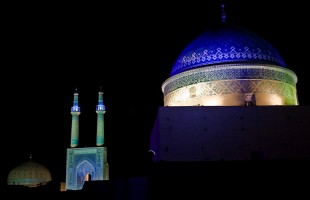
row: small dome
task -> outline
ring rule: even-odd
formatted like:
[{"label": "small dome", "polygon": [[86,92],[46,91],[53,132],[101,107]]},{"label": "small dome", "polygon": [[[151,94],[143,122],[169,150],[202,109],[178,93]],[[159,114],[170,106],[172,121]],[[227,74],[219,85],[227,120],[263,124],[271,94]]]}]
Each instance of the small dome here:
[{"label": "small dome", "polygon": [[31,187],[36,187],[38,186],[47,184],[51,179],[51,175],[48,169],[44,166],[31,160],[30,160],[12,169],[9,173],[7,180],[7,184],[10,185],[21,185]]},{"label": "small dome", "polygon": [[286,67],[285,63],[275,48],[261,37],[250,31],[241,27],[229,25],[222,25],[222,26],[212,29],[206,31],[191,42],[181,53],[173,66],[170,76],[173,76],[182,72],[196,68],[222,64],[233,63],[259,64],[276,65],[282,67]]}]

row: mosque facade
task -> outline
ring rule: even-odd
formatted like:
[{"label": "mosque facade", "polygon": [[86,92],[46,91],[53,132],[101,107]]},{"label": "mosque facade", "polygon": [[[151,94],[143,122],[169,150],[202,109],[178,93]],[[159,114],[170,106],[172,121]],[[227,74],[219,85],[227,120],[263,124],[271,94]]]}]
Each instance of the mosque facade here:
[{"label": "mosque facade", "polygon": [[73,100],[73,105],[71,108],[72,121],[71,132],[71,139],[70,148],[67,149],[66,174],[66,183],[65,190],[82,190],[85,181],[105,180],[109,180],[109,166],[107,162],[107,148],[105,144],[104,137],[104,122],[105,106],[103,100],[103,93],[101,90],[98,94],[98,105],[96,106],[97,120],[97,124],[96,147],[79,147],[79,121],[80,109],[78,99],[79,101],[79,94],[76,89]]}]

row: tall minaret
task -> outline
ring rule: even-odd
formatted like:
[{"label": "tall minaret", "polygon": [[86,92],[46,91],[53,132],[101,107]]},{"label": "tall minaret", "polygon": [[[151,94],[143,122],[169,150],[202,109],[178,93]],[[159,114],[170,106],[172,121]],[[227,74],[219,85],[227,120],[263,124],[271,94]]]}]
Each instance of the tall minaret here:
[{"label": "tall minaret", "polygon": [[104,145],[104,120],[105,106],[103,102],[103,95],[102,88],[100,88],[100,90],[98,94],[98,105],[96,106],[97,120],[97,131],[96,144],[97,146],[101,146]]},{"label": "tall minaret", "polygon": [[71,108],[72,121],[71,130],[71,142],[70,146],[73,147],[74,147],[78,146],[79,138],[79,121],[80,107],[78,105],[78,93],[76,88],[74,95],[73,104],[73,106]]}]

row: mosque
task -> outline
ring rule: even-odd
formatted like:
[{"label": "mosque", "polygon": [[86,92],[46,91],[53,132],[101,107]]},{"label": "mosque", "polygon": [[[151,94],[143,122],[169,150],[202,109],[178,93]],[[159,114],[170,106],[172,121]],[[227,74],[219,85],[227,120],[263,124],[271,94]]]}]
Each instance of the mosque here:
[{"label": "mosque", "polygon": [[224,6],[222,4],[222,23],[207,29],[186,46],[180,53],[171,69],[170,76],[163,82],[162,87],[164,106],[159,107],[150,138],[150,150],[153,154],[154,167],[150,174],[150,192],[155,199],[164,198],[167,193],[180,198],[187,194],[198,194],[199,198],[209,192],[221,193],[231,189],[238,192],[249,191],[255,193],[292,191],[296,188],[303,191],[303,184],[298,184],[310,178],[309,168],[310,152],[310,106],[299,106],[297,90],[297,75],[287,66],[279,53],[268,41],[251,31],[227,22]]},{"label": "mosque", "polygon": [[[246,134],[247,139],[253,139],[253,143],[261,134],[276,135],[268,130],[275,131],[273,127],[277,123],[283,127],[282,121],[270,117],[270,111],[283,117],[282,112],[294,112],[305,109],[299,107],[297,91],[297,75],[291,70],[287,68],[285,62],[274,47],[268,42],[256,34],[244,28],[226,23],[226,15],[223,7],[221,24],[207,30],[186,46],[174,63],[169,77],[162,85],[162,90],[164,97],[164,106],[159,108],[158,117],[153,130],[151,142],[151,149],[157,157],[168,156],[167,146],[172,145],[180,151],[180,147],[188,147],[194,144],[205,150],[191,154],[187,148],[182,156],[186,160],[195,160],[199,154],[207,160],[211,159],[211,155],[202,156],[202,152],[211,147],[211,143],[207,145],[206,141],[212,142],[212,146],[218,143],[216,149],[220,150],[224,146],[229,147],[225,143],[229,137],[233,137],[234,142],[239,142],[245,135],[241,136],[239,131],[251,131],[253,134]],[[231,155],[233,150],[228,153],[213,159],[240,159]],[[178,160],[178,151],[166,159]],[[212,136],[226,139],[215,140],[207,137]],[[264,120],[269,119],[274,121],[270,124],[266,124]],[[260,150],[253,146],[245,145],[249,148]],[[214,152],[215,147],[207,151]],[[195,133],[195,137],[189,137]],[[230,134],[226,137],[222,134]],[[241,143],[249,143],[248,140]],[[168,145],[168,141],[173,142]]]},{"label": "mosque", "polygon": [[[79,94],[76,88],[73,97],[73,105],[71,108],[72,121],[71,128],[71,139],[70,146],[67,150],[66,175],[66,179],[65,183],[60,183],[59,191],[80,190],[82,189],[85,181],[101,181],[109,179],[109,166],[107,162],[107,149],[104,138],[104,122],[105,106],[103,100],[103,93],[100,89],[98,93],[98,105],[96,106],[97,122],[96,147],[79,147],[79,117],[80,113],[79,100]],[[40,191],[39,189],[42,188],[52,182],[52,175],[48,169],[40,163],[34,161],[30,155],[30,160],[23,163],[17,166],[10,171],[7,180],[7,185],[18,186],[23,186],[23,188],[33,188]]]},{"label": "mosque", "polygon": [[[270,43],[251,31],[238,26],[227,23],[225,11],[223,5],[222,16],[222,23],[205,31],[185,47],[176,59],[169,76],[162,85],[163,98],[164,106],[159,106],[157,115],[150,138],[150,150],[153,154],[154,167],[151,169],[149,182],[153,186],[149,191],[155,198],[161,198],[167,193],[179,193],[178,191],[190,191],[195,193],[199,189],[203,190],[198,182],[203,180],[207,186],[226,188],[234,184],[234,180],[239,179],[244,182],[239,187],[244,187],[257,181],[264,181],[265,186],[270,186],[275,183],[284,188],[284,183],[288,187],[290,181],[296,181],[299,177],[310,178],[308,170],[309,164],[304,162],[310,159],[310,107],[299,105],[297,90],[297,75],[286,66],[285,62],[277,51]],[[80,190],[86,180],[109,180],[109,167],[106,159],[107,155],[107,149],[104,142],[104,118],[105,108],[101,91],[99,94],[98,105],[96,111],[98,115],[97,128],[97,147],[78,148],[79,132],[78,126],[80,109],[78,105],[78,93],[74,92],[74,104],[71,109],[72,119],[71,148],[67,148],[66,181],[66,190]],[[197,187],[193,190],[189,190],[187,182]],[[15,181],[9,174],[8,185]],[[176,190],[171,188],[171,183],[178,186]],[[262,161],[254,166],[251,161]],[[291,160],[298,162],[292,166]]]},{"label": "mosque", "polygon": [[66,179],[66,190],[81,190],[83,187],[85,181],[109,180],[109,166],[107,162],[107,148],[104,141],[104,120],[105,106],[103,102],[103,92],[99,90],[98,97],[98,105],[96,106],[97,120],[97,126],[96,147],[83,147],[78,148],[79,140],[79,120],[80,108],[78,104],[78,94],[77,90],[74,94],[74,98],[73,105],[71,109],[72,118],[71,137],[71,148],[67,149]]}]

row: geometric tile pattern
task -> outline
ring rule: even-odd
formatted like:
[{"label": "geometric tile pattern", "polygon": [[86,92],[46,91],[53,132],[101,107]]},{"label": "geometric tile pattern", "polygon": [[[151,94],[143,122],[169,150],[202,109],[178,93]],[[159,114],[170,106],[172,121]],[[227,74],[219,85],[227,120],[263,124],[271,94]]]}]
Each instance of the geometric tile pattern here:
[{"label": "geometric tile pattern", "polygon": [[270,80],[257,80],[230,80],[214,81],[202,83],[199,83],[192,85],[187,86],[174,91],[165,96],[164,100],[167,105],[171,104],[171,102],[178,102],[183,101],[190,98],[190,92],[191,88],[195,87],[196,89],[195,98],[213,96],[239,93],[252,93],[256,94],[260,93],[269,94],[273,94],[282,96],[285,101],[287,105],[295,105],[297,100],[296,89],[295,87],[287,83],[278,81]]},{"label": "geometric tile pattern", "polygon": [[[162,90],[165,96],[166,95],[180,88],[199,83],[208,83],[212,84],[213,81],[225,80],[229,81],[222,84],[233,84],[226,86],[217,84],[215,87],[222,92],[218,92],[212,89],[212,92],[221,93],[242,92],[240,93],[246,92],[253,91],[256,84],[256,80],[269,80],[266,82],[259,81],[260,84],[264,83],[265,84],[269,83],[271,88],[268,88],[266,84],[258,90],[266,92],[270,91],[274,92],[275,90],[282,94],[281,89],[284,85],[282,83],[280,87],[278,82],[289,84],[292,87],[296,87],[297,77],[294,72],[286,68],[274,66],[266,65],[241,65],[243,64],[235,65],[237,64],[231,65],[227,64],[225,65],[210,66],[201,68],[194,69],[180,73],[167,79],[162,85]],[[253,80],[244,82],[240,81],[236,82],[227,80]],[[270,81],[275,81],[275,83],[271,83]]]},{"label": "geometric tile pattern", "polygon": [[104,180],[105,175],[104,173],[107,166],[105,155],[106,147],[87,147],[83,148],[68,148],[67,151],[66,175],[66,190],[79,190],[83,188],[84,183],[87,179],[88,176],[91,177],[91,180]]},{"label": "geometric tile pattern", "polygon": [[210,66],[215,64],[228,63],[244,63],[267,64],[275,65],[285,67],[285,63],[279,54],[271,44],[256,34],[250,31],[240,27],[228,25],[223,26],[206,31],[191,42],[180,54],[178,58],[177,58],[170,74],[172,76],[185,71],[205,66]]},{"label": "geometric tile pattern", "polygon": [[31,160],[28,161],[16,167],[11,170],[8,176],[7,183],[9,185],[22,185],[31,187],[35,187],[41,185],[47,184],[48,182],[52,180],[51,175],[48,169],[44,166],[38,163]]}]

